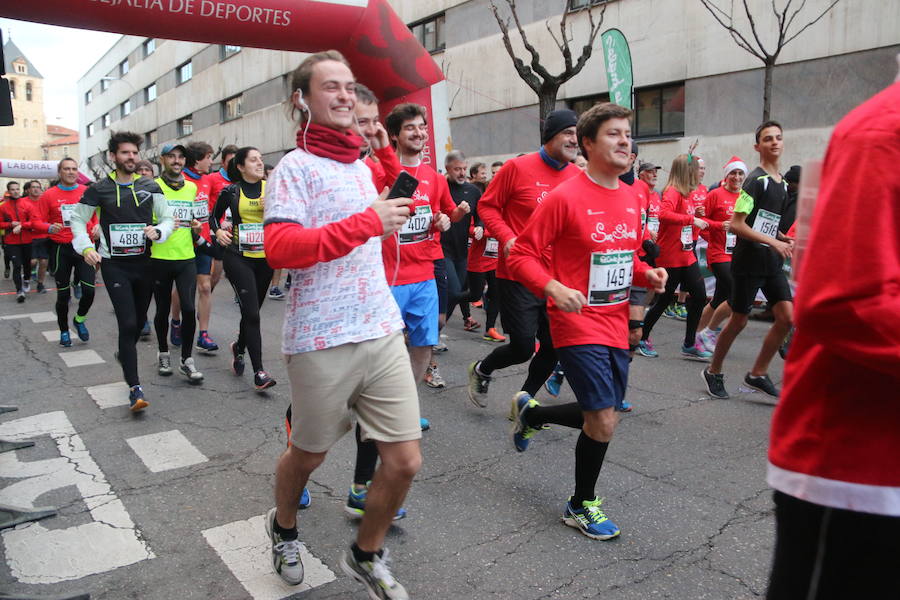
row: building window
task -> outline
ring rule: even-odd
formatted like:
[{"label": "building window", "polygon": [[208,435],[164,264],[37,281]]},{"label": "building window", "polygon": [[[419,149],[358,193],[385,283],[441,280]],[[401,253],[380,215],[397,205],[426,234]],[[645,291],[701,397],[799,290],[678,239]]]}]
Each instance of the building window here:
[{"label": "building window", "polygon": [[15,72],[19,74],[27,74],[27,68],[25,64],[20,62],[15,64]]},{"label": "building window", "polygon": [[14,80],[10,80],[9,82],[10,94],[10,98],[15,101],[16,95],[16,81]]},{"label": "building window", "polygon": [[158,84],[154,83],[144,88],[144,94],[145,104],[154,101],[157,97],[157,85]]},{"label": "building window", "polygon": [[87,125],[87,137],[91,137],[94,135],[95,129],[94,125],[95,124],[91,123]]},{"label": "building window", "polygon": [[158,135],[156,130],[145,133],[145,148],[155,148],[158,143]]},{"label": "building window", "polygon": [[242,46],[230,45],[221,45],[221,54],[220,58],[223,60],[228,58],[241,51]]},{"label": "building window", "polygon": [[25,97],[26,101],[32,101],[33,97],[33,90],[31,82],[27,82],[25,88]]},{"label": "building window", "polygon": [[221,103],[222,111],[222,121],[225,122],[236,119],[242,116],[242,96],[240,95],[225,100]]},{"label": "building window", "polygon": [[93,98],[92,90],[89,90],[85,92],[85,105],[89,104],[92,102]]},{"label": "building window", "polygon": [[425,48],[428,52],[437,52],[445,49],[445,38],[444,33],[445,15],[441,14],[410,25],[409,28],[413,34]]},{"label": "building window", "polygon": [[105,113],[102,117],[102,128],[105,129],[109,127],[111,123],[111,118],[109,113]]},{"label": "building window", "polygon": [[177,84],[182,84],[188,81],[192,78],[192,65],[191,61],[187,62],[177,68],[176,73]]},{"label": "building window", "polygon": [[119,76],[121,77],[125,75],[129,72],[129,64],[127,59],[126,59],[119,64]]},{"label": "building window", "polygon": [[100,83],[100,87],[101,93],[106,91],[110,86],[111,78],[103,77],[105,78],[101,78]]},{"label": "building window", "polygon": [[154,38],[149,38],[144,41],[143,46],[143,54],[144,58],[148,57],[155,52],[156,47],[156,43]]},{"label": "building window", "polygon": [[131,113],[131,103],[130,99],[124,102],[120,105],[121,113],[121,117],[123,118]]},{"label": "building window", "polygon": [[23,119],[23,126],[24,128],[28,128],[28,121],[27,119]]},{"label": "building window", "polygon": [[596,5],[603,4],[609,0],[569,0],[568,5],[568,11],[573,11],[585,8],[591,5]]},{"label": "building window", "polygon": [[182,118],[177,121],[177,127],[178,137],[183,137],[191,135],[193,130],[192,127],[192,115],[189,115]]},{"label": "building window", "polygon": [[597,95],[566,100],[568,107],[577,114],[580,115],[596,104],[601,103],[609,102],[609,94],[607,93]]},{"label": "building window", "polygon": [[684,115],[685,105],[684,83],[639,90],[635,92],[635,114],[634,137],[681,136],[684,132]]}]

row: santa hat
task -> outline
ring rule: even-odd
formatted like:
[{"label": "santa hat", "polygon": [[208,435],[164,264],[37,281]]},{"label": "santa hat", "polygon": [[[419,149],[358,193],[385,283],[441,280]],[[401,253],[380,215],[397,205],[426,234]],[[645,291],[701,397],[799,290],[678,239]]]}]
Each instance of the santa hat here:
[{"label": "santa hat", "polygon": [[737,169],[741,169],[746,176],[749,172],[746,165],[740,158],[736,156],[732,156],[727,163],[724,168],[724,177],[728,177],[729,173]]}]

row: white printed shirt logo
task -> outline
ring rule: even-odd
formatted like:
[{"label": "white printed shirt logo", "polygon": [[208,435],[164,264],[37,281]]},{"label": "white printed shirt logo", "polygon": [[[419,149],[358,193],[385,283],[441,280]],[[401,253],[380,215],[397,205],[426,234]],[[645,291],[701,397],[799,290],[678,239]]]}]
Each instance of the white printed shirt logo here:
[{"label": "white printed shirt logo", "polygon": [[598,222],[595,227],[595,231],[591,235],[591,239],[596,243],[614,242],[618,240],[627,239],[637,240],[637,232],[633,229],[629,229],[627,225],[623,223],[617,224],[611,232],[605,232],[606,225],[602,222]]}]

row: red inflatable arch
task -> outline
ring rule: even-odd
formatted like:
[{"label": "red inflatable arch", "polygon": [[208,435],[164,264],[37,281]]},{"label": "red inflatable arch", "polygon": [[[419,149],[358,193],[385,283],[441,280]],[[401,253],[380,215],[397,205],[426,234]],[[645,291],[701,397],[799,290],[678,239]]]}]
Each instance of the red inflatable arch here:
[{"label": "red inflatable arch", "polygon": [[6,17],[49,24],[159,38],[209,43],[223,43],[277,50],[310,52],[337,48],[348,59],[357,78],[379,97],[383,113],[400,102],[418,102],[429,109],[430,144],[425,159],[433,164],[443,155],[449,139],[448,113],[442,71],[385,0],[0,0],[1,13]]}]

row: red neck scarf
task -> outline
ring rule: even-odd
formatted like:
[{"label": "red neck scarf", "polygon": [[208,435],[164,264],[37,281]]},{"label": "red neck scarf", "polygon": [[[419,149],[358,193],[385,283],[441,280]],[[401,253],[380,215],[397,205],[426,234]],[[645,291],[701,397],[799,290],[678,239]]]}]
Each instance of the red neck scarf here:
[{"label": "red neck scarf", "polygon": [[362,138],[349,130],[343,132],[310,122],[308,128],[304,125],[297,133],[297,146],[315,155],[345,163],[352,163],[359,158],[360,148],[363,142]]}]

